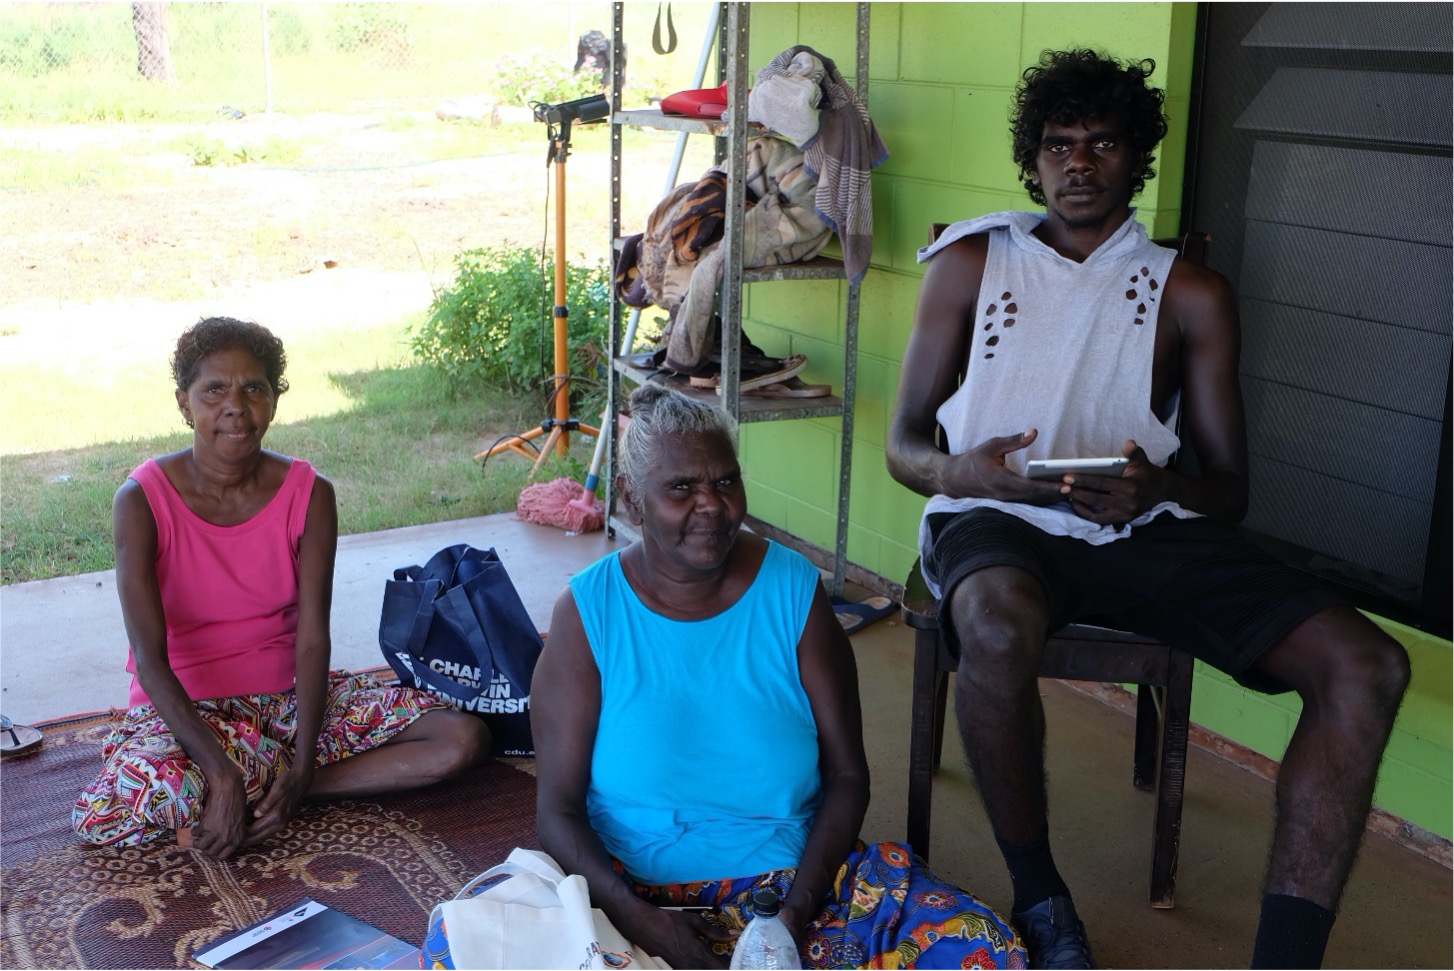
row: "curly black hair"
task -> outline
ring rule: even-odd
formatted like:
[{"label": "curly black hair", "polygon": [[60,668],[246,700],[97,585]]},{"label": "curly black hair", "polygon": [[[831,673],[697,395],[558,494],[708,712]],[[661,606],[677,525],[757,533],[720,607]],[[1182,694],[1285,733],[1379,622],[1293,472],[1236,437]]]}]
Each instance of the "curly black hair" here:
[{"label": "curly black hair", "polygon": [[170,363],[177,389],[185,392],[196,379],[202,361],[212,353],[235,348],[245,349],[262,363],[275,396],[279,396],[289,389],[285,378],[286,358],[282,341],[260,324],[227,317],[202,318],[179,337]]},{"label": "curly black hair", "polygon": [[1141,158],[1141,166],[1132,178],[1132,197],[1143,189],[1147,179],[1154,177],[1152,149],[1165,137],[1168,128],[1164,112],[1164,92],[1145,83],[1156,67],[1152,59],[1122,62],[1091,49],[1067,51],[1043,51],[1037,65],[1024,70],[1010,117],[1014,161],[1020,166],[1020,180],[1038,206],[1046,203],[1044,192],[1035,180],[1035,163],[1047,121],[1069,126],[1082,121],[1115,117],[1124,125],[1123,134]]}]

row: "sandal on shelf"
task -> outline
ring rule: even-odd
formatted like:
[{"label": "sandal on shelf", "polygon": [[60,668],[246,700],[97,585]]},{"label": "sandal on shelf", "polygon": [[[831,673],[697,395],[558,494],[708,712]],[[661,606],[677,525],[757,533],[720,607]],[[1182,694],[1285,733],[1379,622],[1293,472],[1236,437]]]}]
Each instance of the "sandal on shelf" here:
[{"label": "sandal on shelf", "polygon": [[[780,367],[775,370],[750,376],[744,375],[739,385],[739,391],[748,392],[781,382],[793,377],[803,370],[807,363],[806,355],[794,354],[779,360]],[[719,396],[723,393],[720,382],[716,389]]]},{"label": "sandal on shelf", "polygon": [[637,352],[627,355],[623,355],[621,359],[631,368],[641,373],[638,380],[656,382],[663,385],[685,387],[689,374],[668,366],[665,360],[666,352],[664,348],[653,351]]},{"label": "sandal on shelf", "polygon": [[[713,326],[719,336],[716,350],[706,356],[699,364],[691,365],[672,360],[668,355],[666,347],[658,350],[651,366],[688,379],[692,387],[706,389],[718,388],[722,363],[720,334],[721,330],[720,318],[714,317]],[[783,359],[770,356],[753,342],[745,332],[741,332],[739,352],[740,372],[743,380],[759,375],[777,371],[783,366]],[[636,366],[646,368],[644,363]]]},{"label": "sandal on shelf", "polygon": [[20,756],[32,752],[40,746],[43,740],[43,735],[37,728],[15,724],[9,717],[0,715],[0,757]]},{"label": "sandal on shelf", "polygon": [[[801,354],[795,354],[782,358],[763,358],[751,360],[744,359],[742,363],[739,390],[744,392],[786,380],[798,374],[807,365],[807,358]],[[721,372],[714,375],[701,377],[693,376],[691,382],[692,387],[716,389],[718,395],[722,394]]]},{"label": "sandal on shelf", "polygon": [[785,380],[762,386],[749,389],[743,393],[753,397],[776,398],[813,398],[831,395],[833,387],[829,384],[811,384],[803,382],[800,377],[794,376]]},{"label": "sandal on shelf", "polygon": [[846,633],[851,634],[891,614],[897,605],[892,599],[884,596],[872,596],[860,601],[851,601],[839,596],[833,596],[832,603],[836,616]]},{"label": "sandal on shelf", "polygon": [[665,348],[652,351],[638,352],[624,355],[624,359],[628,365],[638,370],[655,371],[662,367],[665,356]]}]

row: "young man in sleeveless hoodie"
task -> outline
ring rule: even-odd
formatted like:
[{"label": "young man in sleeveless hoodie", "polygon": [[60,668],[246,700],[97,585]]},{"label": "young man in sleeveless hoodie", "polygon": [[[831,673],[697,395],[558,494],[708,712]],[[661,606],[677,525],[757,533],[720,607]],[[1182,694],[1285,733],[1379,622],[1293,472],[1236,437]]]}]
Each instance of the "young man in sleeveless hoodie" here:
[{"label": "young man in sleeveless hoodie", "polygon": [[[1318,967],[1365,822],[1379,763],[1410,672],[1401,646],[1323,586],[1263,553],[1236,530],[1247,506],[1247,453],[1238,375],[1239,329],[1236,298],[1225,278],[1148,241],[1130,203],[1154,172],[1152,150],[1166,133],[1161,91],[1146,84],[1154,62],[1120,62],[1082,50],[1044,53],[1018,88],[1012,131],[1023,184],[1044,213],[1001,212],[954,224],[918,255],[926,263],[887,445],[888,468],[897,480],[929,498],[919,534],[925,576],[943,600],[942,622],[961,659],[955,690],[958,724],[990,821],[1013,879],[1013,919],[1026,940],[1032,967],[1092,967],[1091,945],[1050,852],[1044,776],[1044,716],[1035,680],[1048,633],[1087,616],[1178,644],[1252,689],[1300,694],[1304,710],[1278,771],[1277,814],[1252,961],[1253,967]],[[1097,458],[1127,457],[1120,477],[1069,475],[1046,481],[1024,475],[1030,459]],[[1164,467],[1185,433],[1196,452],[1196,474]]]}]

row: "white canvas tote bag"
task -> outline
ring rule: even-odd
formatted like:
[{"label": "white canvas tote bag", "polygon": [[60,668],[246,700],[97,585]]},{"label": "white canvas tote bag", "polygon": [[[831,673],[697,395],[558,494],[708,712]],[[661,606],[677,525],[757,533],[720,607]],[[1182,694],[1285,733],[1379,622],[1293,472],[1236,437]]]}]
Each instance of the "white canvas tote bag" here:
[{"label": "white canvas tote bag", "polygon": [[[565,874],[550,856],[539,850],[515,848],[505,862],[486,871],[467,883],[454,900],[435,906],[430,921],[431,938],[439,928],[448,943],[448,963],[459,969],[657,969],[669,967],[629,944],[601,910],[591,907],[585,877]],[[475,888],[502,874],[509,878],[472,895]]]}]

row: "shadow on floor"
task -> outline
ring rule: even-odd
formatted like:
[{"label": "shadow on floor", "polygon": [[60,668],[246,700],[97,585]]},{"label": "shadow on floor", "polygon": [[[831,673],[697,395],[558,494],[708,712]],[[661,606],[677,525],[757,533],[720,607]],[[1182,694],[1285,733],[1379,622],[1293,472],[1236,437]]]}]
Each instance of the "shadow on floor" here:
[{"label": "shadow on floor", "polygon": [[[1047,718],[1047,752],[1052,838],[1057,863],[1073,893],[1102,968],[1246,968],[1250,958],[1260,903],[1260,887],[1272,825],[1273,785],[1265,779],[1194,745],[1189,747],[1176,902],[1170,911],[1148,906],[1153,808],[1153,794],[1135,789],[1131,780],[1134,717],[1056,681],[1040,682]],[[1447,968],[1454,964],[1454,907],[1449,869],[1380,836],[1369,834],[1356,864],[1324,960],[1327,968]],[[904,839],[908,769],[909,679],[913,648],[912,629],[884,620],[852,637],[859,668],[874,794],[864,828],[865,839]],[[1012,890],[952,726],[947,731],[943,764],[935,779],[931,863],[935,869],[1005,913]]]}]

